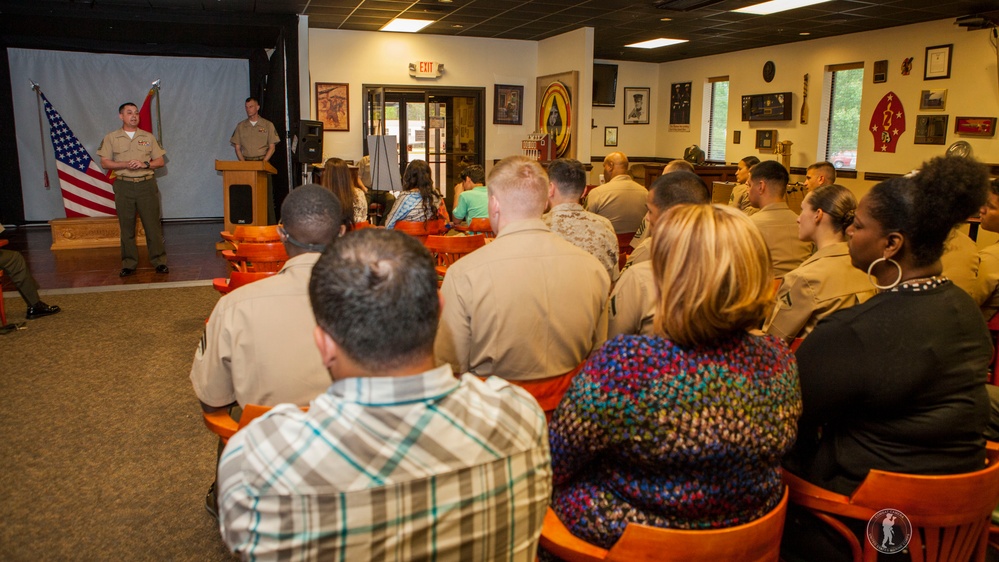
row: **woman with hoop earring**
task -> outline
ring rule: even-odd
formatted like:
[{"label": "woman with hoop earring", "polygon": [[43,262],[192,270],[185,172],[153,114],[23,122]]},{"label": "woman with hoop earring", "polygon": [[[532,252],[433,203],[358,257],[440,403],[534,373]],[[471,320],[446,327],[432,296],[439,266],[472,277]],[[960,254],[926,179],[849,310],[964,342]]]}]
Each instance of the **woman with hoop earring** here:
[{"label": "woman with hoop earring", "polygon": [[[862,304],[834,313],[820,322],[797,350],[803,410],[796,444],[783,463],[786,470],[814,484],[840,494],[851,494],[871,469],[911,474],[955,474],[979,470],[985,462],[985,441],[982,435],[991,413],[985,384],[992,347],[984,320],[972,298],[941,274],[943,246],[952,228],[971,216],[984,201],[989,180],[984,166],[972,160],[956,157],[935,157],[913,178],[894,178],[876,185],[859,203],[853,224],[847,230],[852,265],[867,273],[878,294]],[[846,541],[831,539],[825,542],[824,524],[816,524],[808,513],[789,509],[782,555],[785,560],[817,560],[815,552],[828,552],[821,560],[834,560]]]}]

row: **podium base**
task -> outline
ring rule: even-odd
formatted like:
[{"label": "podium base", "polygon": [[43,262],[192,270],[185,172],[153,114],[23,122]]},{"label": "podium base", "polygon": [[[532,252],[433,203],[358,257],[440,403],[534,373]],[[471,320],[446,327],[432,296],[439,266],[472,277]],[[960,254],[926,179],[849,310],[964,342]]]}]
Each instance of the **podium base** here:
[{"label": "podium base", "polygon": [[[81,218],[56,219],[49,221],[53,241],[50,250],[102,248],[120,247],[120,230],[117,217],[88,217]],[[136,235],[136,243],[140,246],[146,246],[145,234],[141,221],[137,216]]]}]

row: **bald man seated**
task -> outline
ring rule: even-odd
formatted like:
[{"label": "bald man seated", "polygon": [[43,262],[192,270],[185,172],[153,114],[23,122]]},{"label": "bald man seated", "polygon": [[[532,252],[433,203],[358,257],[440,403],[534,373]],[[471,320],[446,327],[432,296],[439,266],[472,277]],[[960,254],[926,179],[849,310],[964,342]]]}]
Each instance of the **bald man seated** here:
[{"label": "bald man seated", "polygon": [[789,176],[787,171],[780,163],[771,160],[761,162],[753,166],[750,171],[748,195],[751,205],[761,210],[750,216],[750,220],[758,227],[770,251],[776,279],[782,279],[784,275],[801,265],[812,253],[812,244],[798,239],[798,215],[789,209],[785,199]]},{"label": "bald man seated", "polygon": [[643,186],[634,181],[628,171],[630,166],[628,159],[622,152],[613,152],[605,158],[603,166],[606,183],[592,190],[589,194],[585,205],[587,210],[610,220],[617,234],[637,232],[646,213],[645,203],[648,192]]}]

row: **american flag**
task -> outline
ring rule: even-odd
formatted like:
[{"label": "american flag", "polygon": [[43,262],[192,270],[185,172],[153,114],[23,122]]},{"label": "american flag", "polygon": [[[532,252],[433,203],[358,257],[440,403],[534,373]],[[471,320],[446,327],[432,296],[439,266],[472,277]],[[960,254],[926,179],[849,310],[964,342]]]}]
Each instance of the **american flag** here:
[{"label": "american flag", "polygon": [[44,94],[40,92],[44,105],[44,109],[50,125],[50,133],[57,162],[58,175],[67,217],[116,216],[112,183],[108,177],[94,161]]}]

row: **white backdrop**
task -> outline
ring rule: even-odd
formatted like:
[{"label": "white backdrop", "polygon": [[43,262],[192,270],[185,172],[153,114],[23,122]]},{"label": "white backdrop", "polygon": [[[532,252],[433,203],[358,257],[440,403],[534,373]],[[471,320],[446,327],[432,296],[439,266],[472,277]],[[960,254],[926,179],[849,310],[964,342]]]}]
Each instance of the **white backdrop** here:
[{"label": "white backdrop", "polygon": [[214,170],[214,160],[236,160],[229,139],[237,123],[245,118],[244,101],[248,95],[249,79],[248,61],[240,59],[141,56],[17,49],[8,49],[18,152],[26,221],[44,221],[65,216],[47,120],[42,116],[45,147],[44,169],[48,170],[51,189],[44,188],[36,93],[31,90],[30,80],[37,82],[48,99],[99,165],[96,151],[104,135],[122,126],[117,109],[121,103],[129,101],[141,106],[153,81],[161,78],[160,102],[163,144],[167,154],[165,168],[157,171],[164,218],[219,217],[223,215],[221,173]]}]

